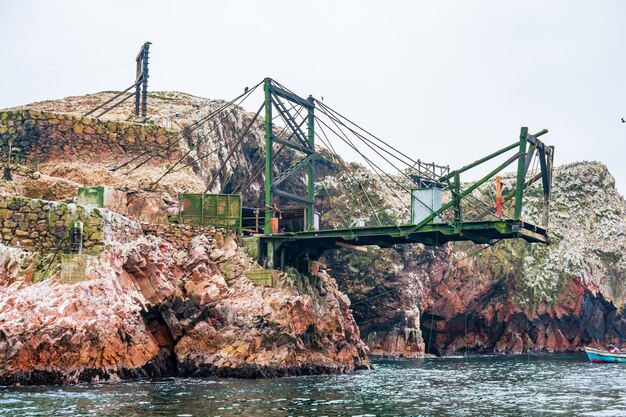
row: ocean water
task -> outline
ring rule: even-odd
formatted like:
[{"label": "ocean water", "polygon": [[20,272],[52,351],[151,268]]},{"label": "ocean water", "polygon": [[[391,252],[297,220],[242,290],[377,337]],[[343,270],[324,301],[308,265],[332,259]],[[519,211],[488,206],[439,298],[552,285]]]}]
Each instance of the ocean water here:
[{"label": "ocean water", "polygon": [[64,386],[0,388],[0,416],[110,416],[131,417],[176,416],[182,417],[213,416],[517,416],[626,416],[626,364],[589,364],[584,355],[520,355],[516,356],[474,356],[416,360],[374,360],[374,370],[343,375],[283,378],[269,380],[201,379],[178,379]]}]

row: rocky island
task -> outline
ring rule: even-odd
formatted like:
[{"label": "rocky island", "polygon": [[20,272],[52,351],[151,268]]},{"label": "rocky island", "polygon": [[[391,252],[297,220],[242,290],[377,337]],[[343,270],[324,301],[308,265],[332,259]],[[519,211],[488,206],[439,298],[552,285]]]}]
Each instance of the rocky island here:
[{"label": "rocky island", "polygon": [[[188,127],[225,103],[174,92],[150,93],[151,119],[137,124],[127,103],[99,119],[80,117],[85,111],[109,99],[114,93],[102,93],[28,105],[0,112],[0,142],[13,170],[0,184],[0,385],[72,383],[150,377],[211,375],[248,378],[346,372],[369,367],[369,356],[422,357],[426,354],[552,352],[576,350],[583,346],[622,341],[626,335],[623,307],[625,205],[608,170],[597,162],[582,162],[555,169],[549,247],[506,240],[484,248],[461,242],[434,248],[416,244],[387,249],[368,247],[366,252],[334,250],[323,255],[317,274],[263,270],[255,261],[246,239],[226,229],[170,223],[166,215],[181,193],[203,193],[208,179],[216,177],[212,192],[241,193],[246,204],[257,207],[263,202],[263,175],[251,176],[264,161],[263,121],[238,107],[219,121],[188,131]],[[346,164],[330,157],[319,163],[316,191],[322,225],[335,226],[350,186],[341,167]],[[355,170],[393,219],[407,220],[408,212],[387,185],[362,166]],[[94,207],[77,201],[78,190],[89,186],[111,191],[109,207]],[[253,125],[232,157],[227,159],[228,147],[251,121]],[[81,254],[71,254],[76,221],[81,223]],[[361,224],[370,224],[372,215],[364,207],[356,208]],[[151,155],[144,164],[124,164],[146,154]],[[184,155],[189,163],[172,171],[172,166]],[[279,162],[288,165],[295,157],[287,152]],[[491,183],[478,191],[492,198]],[[526,215],[538,210],[530,198]]]}]

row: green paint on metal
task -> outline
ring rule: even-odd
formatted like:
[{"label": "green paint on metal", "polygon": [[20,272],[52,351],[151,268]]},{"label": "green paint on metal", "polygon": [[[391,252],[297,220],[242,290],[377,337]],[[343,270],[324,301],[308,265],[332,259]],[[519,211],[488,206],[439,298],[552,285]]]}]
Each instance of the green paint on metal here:
[{"label": "green paint on metal", "polygon": [[179,222],[190,225],[194,225],[211,226],[223,228],[241,230],[242,206],[242,197],[238,194],[179,194],[179,208],[180,206]]},{"label": "green paint on metal", "polygon": [[[314,184],[315,171],[314,116],[315,102],[312,96],[305,100],[282,87],[267,77],[264,81],[265,103],[265,150],[266,154],[265,177],[265,232],[271,232],[270,221],[275,214],[276,204],[288,200],[304,205],[304,213],[303,226],[304,230],[313,229],[315,219],[314,200],[315,195]],[[281,172],[280,167],[276,167],[277,176],[273,179],[273,147],[275,143],[301,153],[306,155],[295,164]],[[301,195],[279,188],[284,181],[299,173],[306,168],[306,195]],[[284,130],[288,129],[291,133],[287,138],[273,135],[273,128],[272,119],[273,107],[286,125]],[[307,116],[299,124],[291,113],[294,106],[300,106],[307,110]],[[306,136],[300,127],[307,121],[307,131]],[[293,105],[288,109],[283,100]],[[274,197],[281,198],[275,201]]]},{"label": "green paint on metal", "polygon": [[342,240],[349,243],[359,245],[369,245],[367,239],[376,238],[381,242],[386,239],[389,245],[403,243],[422,242],[420,235],[424,236],[437,234],[446,235],[448,238],[440,242],[452,241],[473,240],[463,234],[470,231],[476,236],[478,235],[485,239],[497,239],[521,237],[523,232],[531,232],[537,235],[529,235],[528,241],[545,243],[547,233],[545,229],[515,220],[500,220],[496,221],[463,222],[463,233],[457,233],[454,226],[441,223],[428,223],[416,230],[413,225],[377,227],[358,227],[350,229],[338,229],[278,234],[271,236],[262,236],[261,240],[266,242],[270,240],[277,242],[282,241],[296,242],[301,241],[318,241],[321,245],[328,241],[335,241]]},{"label": "green paint on metal", "polygon": [[[275,84],[269,77],[264,81],[265,103],[266,174],[265,179],[265,236],[260,237],[258,259],[267,269],[279,265],[301,265],[306,253],[313,253],[313,258],[325,249],[336,247],[338,242],[360,245],[377,245],[386,247],[396,244],[419,242],[431,245],[454,241],[470,240],[480,244],[500,239],[522,238],[530,242],[547,243],[547,230],[520,221],[526,173],[535,150],[540,153],[542,174],[536,177],[544,179],[544,194],[549,195],[552,159],[546,156],[552,151],[535,137],[545,134],[548,130],[542,130],[535,136],[530,136],[526,127],[521,128],[520,140],[439,178],[436,182],[447,184],[452,194],[451,200],[417,223],[401,226],[358,228],[314,231],[314,159],[306,157],[291,168],[300,169],[308,162],[307,198],[276,188],[294,172],[288,171],[279,175],[275,182],[272,177],[272,149],[274,141],[308,155],[315,154],[314,133],[314,117],[315,103],[312,97],[305,100]],[[514,219],[503,221],[479,222],[463,222],[462,200],[516,160],[518,164],[515,198]],[[273,215],[274,196],[293,200],[305,204],[304,232],[271,234],[269,225]],[[272,136],[272,106],[276,107],[278,114],[282,117],[288,112],[278,97],[307,108],[307,135],[305,139],[299,125],[292,128],[299,141],[295,143]],[[462,191],[460,174],[516,148],[520,148],[518,152],[487,174]],[[449,224],[434,223],[433,220],[451,208],[454,210],[453,222]],[[415,222],[412,197],[411,202],[411,222]],[[292,119],[283,118],[287,125],[295,125]],[[528,142],[532,152],[527,152]],[[513,196],[505,196],[505,201]]]},{"label": "green paint on metal", "polygon": [[81,205],[85,205],[98,207],[103,208],[105,203],[106,186],[93,186],[91,187],[80,187],[77,192],[77,203]]},{"label": "green paint on metal", "polygon": [[519,141],[509,145],[493,153],[473,162],[473,163],[467,165],[442,177],[441,177],[439,181],[444,181],[450,179],[454,177],[455,173],[462,173],[494,158],[513,149],[519,145]]},{"label": "green paint on metal", "polygon": [[454,224],[457,231],[460,231],[462,222],[461,199],[460,194],[461,192],[460,185],[461,187],[460,174],[458,171],[454,173],[453,193],[454,211]]},{"label": "green paint on metal", "polygon": [[[388,236],[394,238],[404,238],[409,235],[413,234],[428,233],[444,233],[451,236],[456,234],[454,225],[450,225],[441,223],[427,223],[417,229],[412,225],[376,227],[368,227],[345,229],[336,229],[287,233],[273,235],[278,239],[287,239],[299,240],[333,238],[340,238],[346,240],[352,240],[378,236]],[[463,231],[474,231],[478,232],[483,231],[488,234],[494,231],[498,232],[495,236],[501,233],[513,233],[513,226],[533,230],[539,230],[539,233],[545,233],[544,229],[528,224],[513,220],[499,221],[489,221],[467,222],[463,223]],[[459,235],[459,238],[453,240],[468,240]],[[262,241],[266,237],[261,237]]]},{"label": "green paint on metal", "polygon": [[507,232],[507,224],[504,222],[498,222],[493,225],[495,229],[504,234],[505,233]]},{"label": "green paint on metal", "polygon": [[265,105],[265,151],[266,155],[265,178],[265,222],[264,229],[266,233],[270,230],[270,220],[272,217],[272,211],[266,208],[272,205],[272,194],[271,190],[272,176],[272,116],[271,89],[271,79],[267,77],[264,81]]},{"label": "green paint on metal", "polygon": [[[308,163],[308,183],[307,198],[312,202],[307,205],[306,216],[306,223],[305,228],[312,231],[314,223],[314,184],[315,170],[314,166],[315,160],[314,158]],[[314,111],[315,103],[313,97],[309,96],[307,100],[310,103],[311,107],[308,111],[307,130],[309,146],[313,151],[315,150],[314,135]]]},{"label": "green paint on metal", "polygon": [[[530,243],[548,243],[546,229],[519,221],[509,220],[469,222],[462,224],[463,229],[460,233],[454,225],[433,223],[425,224],[417,229],[412,225],[381,227],[370,227],[334,230],[313,231],[267,235],[260,237],[261,247],[269,248],[268,252],[261,255],[259,262],[280,264],[282,259],[287,259],[286,265],[293,266],[302,272],[306,269],[304,266],[302,253],[309,253],[309,259],[317,259],[326,249],[339,248],[346,243],[352,245],[375,245],[388,248],[398,244],[415,243],[420,243],[428,245],[442,245],[448,242],[459,241],[469,241],[477,243],[490,243],[504,239],[521,238]],[[272,251],[273,246],[278,249]]]},{"label": "green paint on metal", "polygon": [[[505,168],[517,159],[519,155],[517,153],[485,176],[474,183],[464,191],[457,195],[457,199],[461,199],[472,193],[472,192],[494,176]],[[430,221],[444,212],[454,205],[456,200],[455,198],[454,198],[439,209],[435,211],[419,223],[411,227],[415,230],[419,229],[430,222]],[[455,227],[465,228],[467,223],[461,223]],[[453,171],[453,176],[456,176]]]},{"label": "green paint on metal", "polygon": [[525,181],[524,176],[525,171],[527,139],[528,139],[528,127],[522,127],[520,132],[519,151],[518,167],[517,171],[516,190],[515,196],[514,217],[515,220],[519,220],[521,216],[524,185]]}]

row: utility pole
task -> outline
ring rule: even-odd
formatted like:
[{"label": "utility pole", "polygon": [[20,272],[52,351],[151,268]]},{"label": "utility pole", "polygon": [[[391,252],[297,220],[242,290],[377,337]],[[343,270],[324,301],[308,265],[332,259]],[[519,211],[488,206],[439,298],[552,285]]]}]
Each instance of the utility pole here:
[{"label": "utility pole", "polygon": [[149,48],[152,42],[145,42],[143,45],[139,53],[136,58],[136,78],[135,101],[135,116],[138,117],[141,110],[141,115],[144,119],[147,115],[147,90],[149,74]]}]

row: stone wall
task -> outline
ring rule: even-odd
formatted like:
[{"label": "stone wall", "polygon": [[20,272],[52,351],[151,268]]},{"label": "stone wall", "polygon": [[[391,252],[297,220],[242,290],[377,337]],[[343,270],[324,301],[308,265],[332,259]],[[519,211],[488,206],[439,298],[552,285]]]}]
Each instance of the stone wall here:
[{"label": "stone wall", "polygon": [[157,236],[165,240],[179,248],[188,248],[193,237],[200,235],[205,235],[217,241],[218,248],[224,246],[225,242],[236,238],[235,232],[231,230],[217,228],[210,226],[193,226],[181,224],[155,224],[142,221],[141,226],[145,235],[152,235]]},{"label": "stone wall", "polygon": [[83,221],[83,252],[89,254],[96,254],[102,251],[106,242],[116,241],[126,243],[143,235],[140,225],[136,222],[106,209],[94,208],[87,208],[73,204],[69,204],[14,196],[0,196],[0,220],[1,242],[9,246],[18,246],[23,249],[50,252],[55,251],[60,245],[62,252],[67,252],[69,248],[69,229],[74,221]]},{"label": "stone wall", "polygon": [[11,145],[13,153],[32,163],[37,159],[42,163],[52,159],[73,162],[103,162],[119,160],[120,155],[128,156],[150,150],[156,161],[161,162],[165,159],[177,157],[177,146],[169,149],[166,156],[156,157],[156,156],[166,145],[177,137],[178,133],[157,126],[118,122],[106,122],[90,118],[78,118],[70,115],[44,112],[33,110],[0,111],[0,145],[1,153],[5,158]]}]

